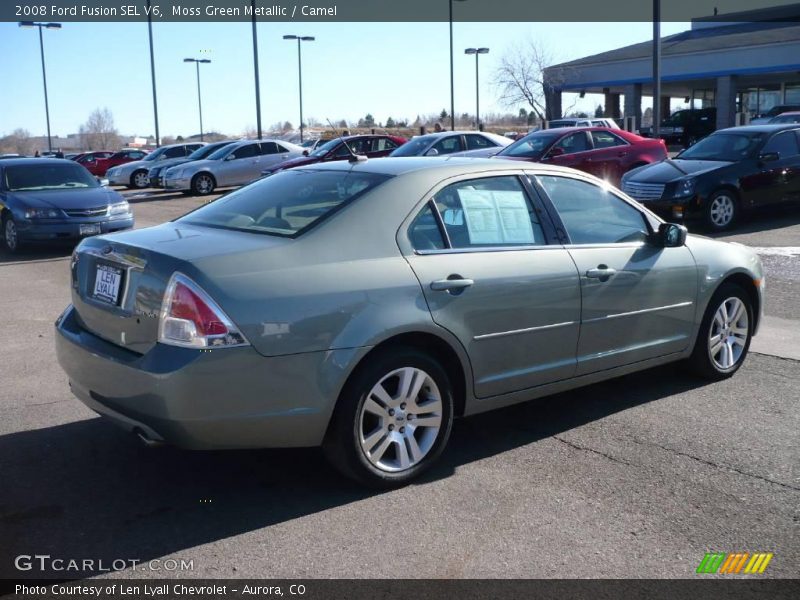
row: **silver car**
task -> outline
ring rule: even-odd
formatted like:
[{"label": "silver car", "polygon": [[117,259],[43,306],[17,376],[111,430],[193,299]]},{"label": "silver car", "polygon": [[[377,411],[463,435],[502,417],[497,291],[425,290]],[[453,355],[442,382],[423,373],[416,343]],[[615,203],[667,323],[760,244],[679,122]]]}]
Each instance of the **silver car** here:
[{"label": "silver car", "polygon": [[417,136],[413,137],[407,142],[392,152],[389,156],[396,157],[429,156],[441,156],[471,150],[479,150],[495,148],[501,149],[514,141],[506,137],[488,132],[472,131],[446,131]]},{"label": "silver car", "polygon": [[159,162],[165,160],[186,157],[206,144],[200,142],[196,143],[185,143],[162,146],[150,153],[142,160],[129,162],[109,169],[105,176],[108,180],[110,185],[123,185],[127,187],[139,189],[149,186],[149,170]]},{"label": "silver car", "polygon": [[168,190],[180,190],[199,195],[209,195],[217,188],[243,185],[259,178],[264,170],[283,161],[303,155],[304,148],[281,140],[263,140],[261,141],[243,141],[228,145],[211,154],[204,160],[195,161],[169,169],[163,174],[163,187]]},{"label": "silver car", "polygon": [[147,441],[195,449],[323,446],[329,459],[347,475],[367,484],[384,487],[404,484],[431,466],[446,446],[454,417],[471,415],[681,359],[710,380],[730,377],[741,367],[762,316],[764,277],[758,256],[745,246],[688,235],[681,225],[669,224],[603,181],[570,169],[530,163],[479,159],[385,159],[301,167],[273,174],[162,226],[83,240],[71,260],[71,303],[57,321],[56,351],[74,394],[90,407]]}]

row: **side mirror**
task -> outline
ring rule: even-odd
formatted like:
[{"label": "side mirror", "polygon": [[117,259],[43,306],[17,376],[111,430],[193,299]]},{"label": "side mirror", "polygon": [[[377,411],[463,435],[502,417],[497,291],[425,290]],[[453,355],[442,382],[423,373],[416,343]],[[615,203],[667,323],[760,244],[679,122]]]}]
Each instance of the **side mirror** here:
[{"label": "side mirror", "polygon": [[770,162],[779,160],[780,156],[778,152],[768,152],[764,153],[760,153],[758,158],[762,162]]},{"label": "side mirror", "polygon": [[309,157],[309,151],[307,150],[303,150],[302,155],[307,157],[308,155]]},{"label": "side mirror", "polygon": [[227,155],[224,160],[227,161],[235,160],[236,157],[235,156],[232,152],[231,154]]},{"label": "side mirror", "polygon": [[566,153],[565,152],[564,148],[560,147],[554,147],[548,152],[547,157],[550,158],[564,155]]},{"label": "side mirror", "polygon": [[437,156],[439,153],[437,149],[436,148],[432,148],[426,152],[425,155],[426,156]]},{"label": "side mirror", "polygon": [[659,227],[656,237],[658,245],[665,248],[685,246],[688,231],[686,227],[682,225],[673,223],[662,223]]}]

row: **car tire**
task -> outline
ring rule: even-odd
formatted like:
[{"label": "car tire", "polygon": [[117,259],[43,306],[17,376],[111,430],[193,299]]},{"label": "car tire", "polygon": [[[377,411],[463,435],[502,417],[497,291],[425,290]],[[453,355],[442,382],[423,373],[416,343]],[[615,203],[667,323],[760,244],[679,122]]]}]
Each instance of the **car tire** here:
[{"label": "car tire", "polygon": [[149,179],[148,174],[146,170],[137,170],[131,175],[129,188],[134,189],[141,189],[145,188],[149,186]]},{"label": "car tire", "polygon": [[4,247],[10,253],[15,254],[19,252],[22,246],[15,221],[11,215],[6,214],[2,220]]},{"label": "car tire", "polygon": [[693,352],[688,361],[690,368],[697,374],[706,379],[713,380],[721,380],[732,376],[742,365],[747,355],[752,337],[754,320],[752,302],[746,291],[736,284],[725,283],[716,291],[708,305],[701,324]]},{"label": "car tire", "polygon": [[738,196],[734,191],[726,189],[716,191],[710,195],[705,204],[704,213],[704,218],[706,226],[712,231],[718,232],[727,230],[733,227],[739,217],[740,205]]},{"label": "car tire", "polygon": [[[428,469],[439,458],[447,443],[452,427],[454,407],[452,387],[446,372],[432,357],[416,349],[401,347],[382,352],[372,357],[351,376],[340,396],[323,444],[324,451],[329,461],[345,475],[367,486],[382,489],[387,489],[405,485]],[[410,391],[404,395],[403,388]],[[417,404],[424,397],[422,405]]]},{"label": "car tire", "polygon": [[207,173],[198,173],[191,179],[191,190],[194,195],[204,196],[213,193],[216,186],[216,183],[213,176]]}]

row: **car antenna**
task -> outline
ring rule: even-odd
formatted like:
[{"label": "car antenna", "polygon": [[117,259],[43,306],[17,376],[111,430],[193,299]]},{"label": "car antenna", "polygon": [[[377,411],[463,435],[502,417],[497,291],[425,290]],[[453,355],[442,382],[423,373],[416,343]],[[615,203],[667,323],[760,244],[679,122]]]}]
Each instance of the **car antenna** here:
[{"label": "car antenna", "polygon": [[348,144],[342,135],[336,128],[330,120],[326,118],[327,122],[337,135],[342,141],[348,151],[350,158],[347,160],[352,163],[355,162],[362,162],[367,160],[367,157],[363,155],[357,155]]}]

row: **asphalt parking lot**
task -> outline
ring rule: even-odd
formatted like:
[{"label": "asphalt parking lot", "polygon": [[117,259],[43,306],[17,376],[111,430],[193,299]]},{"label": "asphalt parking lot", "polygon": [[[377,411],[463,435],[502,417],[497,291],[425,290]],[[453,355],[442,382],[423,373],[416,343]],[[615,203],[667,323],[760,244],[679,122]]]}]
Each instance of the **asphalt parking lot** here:
[{"label": "asphalt parking lot", "polygon": [[[68,249],[40,250],[13,257],[0,251],[0,310],[4,323],[0,353],[0,577],[38,577],[43,573],[14,570],[14,557],[24,554],[99,561],[174,559],[194,562],[192,571],[124,570],[123,577],[348,577],[691,578],[706,551],[775,553],[763,577],[800,577],[800,364],[795,333],[800,336],[800,207],[790,207],[753,218],[724,238],[758,247],[767,270],[767,319],[744,367],[733,379],[710,385],[671,365],[457,422],[444,459],[418,484],[385,494],[366,491],[338,476],[315,449],[213,452],[186,452],[170,448],[148,449],[92,413],[71,395],[53,352],[53,321],[68,303]],[[177,217],[205,201],[176,194],[126,191],[140,228]]]}]

